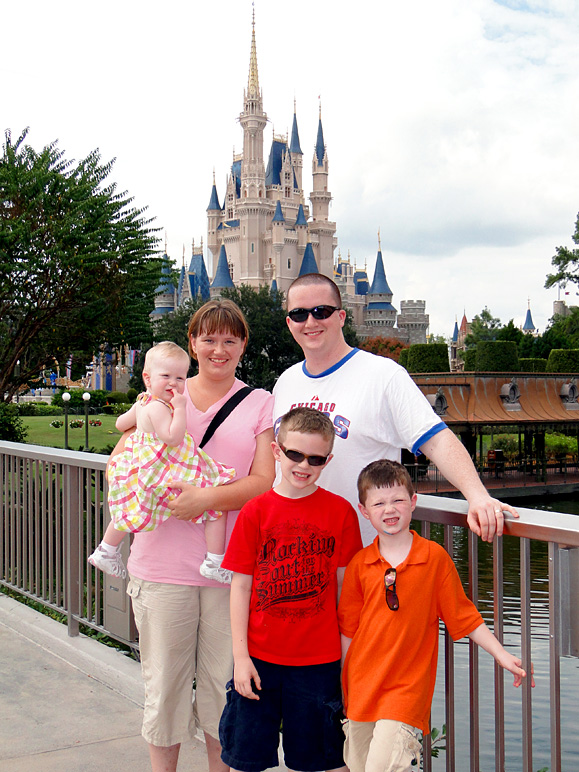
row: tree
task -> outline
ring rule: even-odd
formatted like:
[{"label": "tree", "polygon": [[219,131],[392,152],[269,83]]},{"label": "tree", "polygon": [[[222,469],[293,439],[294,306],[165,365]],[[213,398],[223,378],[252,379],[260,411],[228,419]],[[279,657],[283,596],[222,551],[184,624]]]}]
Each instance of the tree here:
[{"label": "tree", "polygon": [[519,328],[515,326],[513,319],[511,319],[507,324],[499,329],[496,335],[496,341],[512,341],[519,346],[524,338],[524,333]]},{"label": "tree", "polygon": [[248,346],[240,364],[239,377],[249,385],[271,390],[280,374],[293,364],[303,359],[302,351],[294,340],[287,326],[283,292],[272,291],[266,286],[261,286],[256,290],[246,285],[242,285],[238,288],[224,289],[222,295],[237,303],[246,317],[250,331],[250,336]]},{"label": "tree", "polygon": [[479,315],[476,315],[472,321],[469,335],[466,336],[465,341],[467,348],[474,346],[481,340],[495,340],[501,325],[500,319],[493,317],[491,312],[486,305]]},{"label": "tree", "polygon": [[68,361],[71,353],[90,355],[106,342],[113,346],[125,344],[138,345],[142,338],[150,337],[150,314],[161,270],[160,260],[154,257],[158,240],[150,219],[144,219],[144,210],[134,208],[129,194],[117,192],[115,184],[107,181],[113,162],[103,164],[97,149],[77,163],[67,160],[55,141],[38,152],[25,143],[26,129],[15,142],[7,130],[0,165],[0,399],[9,401],[20,386],[37,378],[44,367],[51,367],[54,359],[62,364]]},{"label": "tree", "polygon": [[375,336],[362,340],[359,344],[359,348],[377,355],[390,358],[397,362],[399,362],[402,351],[408,348],[408,344],[394,338]]},{"label": "tree", "polygon": [[[579,248],[571,249],[560,246],[556,248],[556,253],[552,258],[552,264],[555,269],[554,273],[547,275],[545,287],[549,288],[557,284],[565,286],[569,282],[579,284]],[[575,225],[575,231],[572,237],[573,242],[579,246],[579,215],[578,213]]]}]

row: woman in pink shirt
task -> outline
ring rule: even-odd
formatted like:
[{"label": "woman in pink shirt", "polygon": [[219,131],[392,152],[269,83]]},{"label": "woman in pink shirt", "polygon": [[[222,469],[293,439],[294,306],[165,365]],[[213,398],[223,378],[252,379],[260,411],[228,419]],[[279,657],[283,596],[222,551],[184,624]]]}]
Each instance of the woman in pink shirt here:
[{"label": "woman in pink shirt", "polygon": [[[198,572],[206,551],[203,525],[190,522],[208,509],[227,511],[227,541],[240,509],[248,500],[270,488],[275,476],[270,444],[273,439],[272,419],[273,397],[262,389],[254,389],[227,416],[202,448],[212,457],[236,471],[235,480],[224,486],[200,488],[174,480],[170,485],[182,492],[170,505],[172,515],[157,530],[135,534],[128,563],[130,579],[127,591],[132,599],[136,623],[139,630],[142,673],[147,687],[142,734],[148,743],[153,772],[176,772],[181,743],[193,737],[196,725],[205,732],[210,772],[225,772],[218,736],[219,719],[225,703],[225,685],[231,676],[233,663],[229,617],[229,586],[205,578]],[[246,386],[235,377],[236,368],[246,348],[248,337],[247,324],[240,309],[230,300],[211,300],[194,314],[188,328],[190,354],[198,361],[199,373],[187,380],[186,397],[187,430],[199,445],[212,419],[231,397]],[[193,680],[196,684],[194,705],[192,709]]]}]

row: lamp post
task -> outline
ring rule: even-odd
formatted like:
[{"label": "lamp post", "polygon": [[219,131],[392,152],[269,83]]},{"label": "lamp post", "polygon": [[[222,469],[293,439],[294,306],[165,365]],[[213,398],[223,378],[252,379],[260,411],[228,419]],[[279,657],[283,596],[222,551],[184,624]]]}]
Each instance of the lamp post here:
[{"label": "lamp post", "polygon": [[89,446],[88,442],[89,434],[89,403],[91,396],[89,392],[84,392],[83,395],[84,404],[85,412],[85,444],[84,451],[87,452],[89,451]]},{"label": "lamp post", "polygon": [[64,405],[65,427],[65,449],[69,449],[68,442],[68,414],[69,408],[68,404],[71,398],[71,394],[65,391],[62,395],[63,405]]}]

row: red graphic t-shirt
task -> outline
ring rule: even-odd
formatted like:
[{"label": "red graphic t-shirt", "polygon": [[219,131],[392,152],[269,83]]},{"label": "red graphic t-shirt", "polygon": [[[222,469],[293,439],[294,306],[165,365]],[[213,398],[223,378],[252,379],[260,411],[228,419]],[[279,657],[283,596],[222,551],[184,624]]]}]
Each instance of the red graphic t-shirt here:
[{"label": "red graphic t-shirt", "polygon": [[248,632],[249,655],[277,664],[294,665],[322,664],[340,659],[341,652],[337,613],[337,567],[344,567],[362,546],[356,512],[344,499],[319,487],[312,495],[291,500],[271,490],[247,503],[239,513],[222,567],[240,573],[253,575]]}]

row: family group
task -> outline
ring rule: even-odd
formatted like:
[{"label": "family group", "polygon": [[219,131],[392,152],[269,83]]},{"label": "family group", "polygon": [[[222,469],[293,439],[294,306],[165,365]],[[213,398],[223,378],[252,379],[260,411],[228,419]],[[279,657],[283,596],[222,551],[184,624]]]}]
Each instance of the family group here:
[{"label": "family group", "polygon": [[[111,523],[89,562],[107,573],[129,577],[128,588],[138,629],[146,697],[142,734],[148,744],[152,772],[176,772],[181,744],[203,730],[210,772],[258,772],[278,765],[280,734],[285,766],[296,771],[407,772],[420,756],[419,734],[427,732],[436,672],[439,620],[443,620],[454,640],[467,635],[514,675],[515,687],[526,677],[520,660],[501,646],[466,596],[450,555],[409,528],[417,499],[408,472],[398,463],[401,447],[426,454],[467,500],[469,527],[486,541],[502,534],[505,511],[518,516],[510,506],[488,496],[464,447],[434,412],[405,370],[392,361],[348,346],[342,333],[346,316],[336,284],[321,273],[300,276],[287,291],[287,325],[306,357],[280,376],[272,394],[248,387],[235,376],[250,334],[242,312],[231,300],[211,299],[194,314],[188,326],[189,352],[165,341],[148,350],[143,375],[146,391],[116,425],[123,435],[111,457],[108,470]],[[120,544],[126,533],[134,533],[127,570],[120,556]],[[191,356],[197,361],[198,374],[187,378]]]}]

